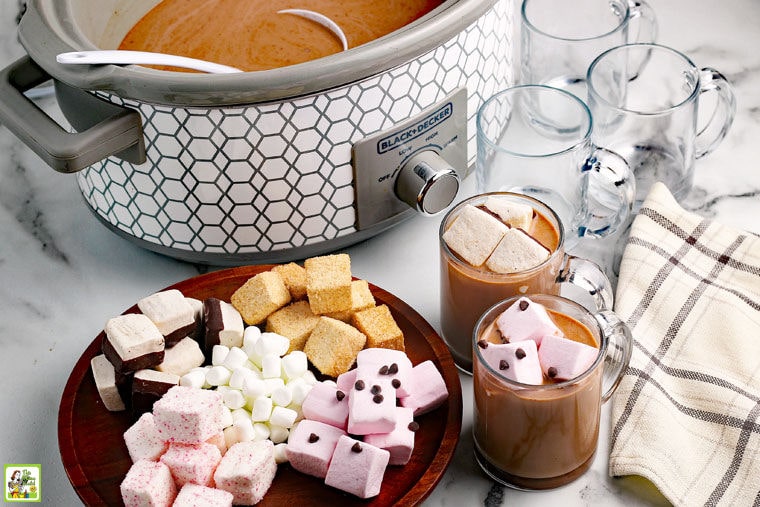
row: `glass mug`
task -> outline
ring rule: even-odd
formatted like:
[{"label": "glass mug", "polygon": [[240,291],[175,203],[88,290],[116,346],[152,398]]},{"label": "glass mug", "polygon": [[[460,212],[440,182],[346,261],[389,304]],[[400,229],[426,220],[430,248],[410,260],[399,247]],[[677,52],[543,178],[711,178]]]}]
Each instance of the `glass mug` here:
[{"label": "glass mug", "polygon": [[[563,284],[570,283],[582,294],[588,294],[591,303],[599,309],[612,308],[613,290],[610,282],[600,267],[592,262],[565,253],[564,234],[560,219],[554,211],[542,202],[528,196],[506,192],[495,192],[473,196],[464,200],[448,211],[442,220],[439,231],[440,269],[440,308],[442,337],[449,349],[458,368],[467,373],[472,372],[472,357],[471,336],[476,323],[485,310],[495,303],[510,297],[527,293],[559,294]],[[490,197],[496,197],[531,206],[536,214],[536,231],[533,235],[550,250],[549,257],[539,265],[519,272],[505,274],[495,273],[482,266],[472,266],[451,250],[442,237],[466,205],[479,206]]]},{"label": "glass mug", "polygon": [[586,72],[593,59],[605,50],[623,44],[637,42],[652,42],[656,39],[657,25],[653,11],[646,2],[639,0],[524,0],[521,9],[521,79],[523,83],[544,84],[567,90],[582,98],[586,96]]},{"label": "glass mug", "polygon": [[[637,191],[635,207],[639,207],[647,195],[653,183],[660,181],[665,184],[679,201],[688,194],[693,184],[695,160],[713,151],[725,137],[733,122],[736,106],[733,88],[723,75],[709,67],[699,68],[687,57],[674,49],[654,44],[629,44],[610,49],[597,57],[588,69],[588,101],[595,123],[592,139],[618,152],[625,158],[635,175]],[[717,100],[704,117],[706,121],[700,126],[700,105],[706,96],[714,96]],[[642,67],[634,63],[642,60],[647,61]]]},{"label": "glass mug", "polygon": [[519,298],[513,298],[497,303],[485,312],[474,328],[471,344],[474,359],[473,374],[473,432],[475,457],[482,469],[491,477],[502,484],[520,489],[550,489],[569,483],[579,477],[590,467],[597,448],[602,403],[611,397],[629,363],[632,350],[632,340],[629,328],[610,310],[593,313],[573,301],[554,295],[527,295],[530,299],[562,317],[557,323],[569,337],[568,326],[577,333],[584,326],[599,348],[597,358],[589,369],[575,378],[561,382],[538,385],[525,384],[506,378],[484,361],[478,341],[497,331],[492,327],[496,318]]},{"label": "glass mug", "polygon": [[571,249],[580,237],[588,236],[599,237],[611,234],[627,221],[634,203],[635,184],[633,175],[625,161],[614,152],[594,145],[591,140],[593,122],[591,114],[585,103],[574,95],[559,89],[541,85],[521,85],[504,90],[487,99],[478,110],[476,121],[478,152],[476,170],[477,189],[479,193],[497,191],[510,191],[532,196],[544,202],[558,213],[566,227],[565,231]]}]

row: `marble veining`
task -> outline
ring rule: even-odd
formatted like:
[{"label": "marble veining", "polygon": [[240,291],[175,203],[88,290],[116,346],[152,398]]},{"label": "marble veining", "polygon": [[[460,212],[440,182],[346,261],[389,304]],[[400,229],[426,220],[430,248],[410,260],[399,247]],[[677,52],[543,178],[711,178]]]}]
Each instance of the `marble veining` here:
[{"label": "marble veining", "polygon": [[[181,262],[148,252],[109,232],[85,207],[74,176],[55,173],[6,129],[0,127],[0,303],[3,309],[0,321],[0,404],[3,416],[0,460],[4,463],[42,463],[44,505],[68,506],[81,504],[62,469],[57,440],[57,411],[62,389],[75,362],[109,317],[119,314],[145,296],[175,282],[217,268]],[[760,173],[757,169],[760,130],[760,3],[754,0],[728,0],[720,2],[697,2],[686,0],[650,0],[660,24],[659,41],[690,56],[698,66],[716,67],[736,86],[737,120],[719,149],[696,162],[695,187],[684,203],[687,208],[755,234],[760,233]],[[472,380],[461,375],[464,404],[462,437],[450,468],[424,505],[430,506],[575,505],[661,505],[667,503],[657,491],[637,478],[609,479],[607,472],[609,409],[604,408],[599,447],[590,471],[564,488],[546,492],[524,492],[498,486],[480,472],[472,454]],[[406,301],[435,327],[439,327],[437,218],[416,217],[378,236],[347,249],[355,275],[369,280]],[[25,53],[16,40],[15,27],[19,2],[0,1],[0,64],[7,65]],[[579,247],[614,274],[615,248],[621,237],[614,237]],[[38,99],[39,105],[54,117],[60,117],[51,96]],[[461,197],[473,192],[474,178],[466,180]]]}]

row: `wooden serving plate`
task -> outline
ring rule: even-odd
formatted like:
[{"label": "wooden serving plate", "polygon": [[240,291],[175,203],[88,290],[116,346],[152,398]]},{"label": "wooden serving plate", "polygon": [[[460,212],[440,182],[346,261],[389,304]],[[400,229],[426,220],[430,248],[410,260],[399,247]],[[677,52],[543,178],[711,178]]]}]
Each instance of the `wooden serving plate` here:
[{"label": "wooden serving plate", "polygon": [[[435,363],[444,378],[449,394],[447,402],[435,410],[416,419],[421,426],[415,437],[415,448],[409,464],[402,466],[388,466],[380,494],[372,499],[363,500],[325,485],[322,480],[299,473],[286,464],[280,465],[272,486],[259,506],[349,505],[380,506],[419,504],[431,493],[449,465],[460,436],[462,413],[461,385],[451,356],[446,346],[431,326],[411,307],[385,290],[370,284],[370,288],[378,304],[387,304],[404,334],[407,352],[414,365],[429,359]],[[70,481],[85,505],[123,505],[118,487],[132,465],[122,435],[133,422],[130,412],[108,412],[102,404],[90,370],[90,360],[101,351],[102,331],[86,349],[74,367],[63,392],[58,416],[58,438],[62,460]],[[217,271],[183,281],[167,288],[178,289],[186,296],[202,300],[212,296],[229,302],[231,294],[247,280],[259,272],[271,269],[272,265],[256,265]],[[138,313],[136,304],[124,313]]]}]

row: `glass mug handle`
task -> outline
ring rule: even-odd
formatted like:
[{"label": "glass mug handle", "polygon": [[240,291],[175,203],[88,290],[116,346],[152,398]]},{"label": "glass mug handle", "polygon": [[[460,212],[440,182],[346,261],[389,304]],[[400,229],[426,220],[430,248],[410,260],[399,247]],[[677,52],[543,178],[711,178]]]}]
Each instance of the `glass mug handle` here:
[{"label": "glass mug handle", "polygon": [[588,297],[593,303],[594,311],[610,310],[613,306],[614,292],[610,281],[600,266],[592,261],[569,254],[565,254],[562,267],[555,281],[559,284],[567,284],[580,291],[584,297]]},{"label": "glass mug handle", "polygon": [[635,36],[628,42],[635,43],[644,43],[653,42],[657,39],[658,27],[654,11],[648,3],[642,0],[628,0],[630,18],[637,20],[638,29]]},{"label": "glass mug handle", "polygon": [[616,389],[629,365],[633,346],[633,341],[631,333],[627,325],[612,310],[602,310],[594,315],[608,341],[606,355],[604,359],[602,387],[602,402],[606,402],[612,395]]},{"label": "glass mug handle", "polygon": [[716,93],[717,99],[714,110],[708,117],[707,123],[698,131],[696,141],[696,158],[701,158],[714,150],[725,137],[733,122],[736,111],[736,100],[733,87],[721,73],[714,69],[707,67],[700,69],[700,101],[703,93]]},{"label": "glass mug handle", "polygon": [[578,237],[604,237],[616,232],[619,227],[626,223],[631,213],[635,198],[635,178],[625,159],[618,154],[604,148],[595,148],[590,156],[585,161],[581,169],[582,176],[584,180],[582,187],[585,194],[579,216]]}]

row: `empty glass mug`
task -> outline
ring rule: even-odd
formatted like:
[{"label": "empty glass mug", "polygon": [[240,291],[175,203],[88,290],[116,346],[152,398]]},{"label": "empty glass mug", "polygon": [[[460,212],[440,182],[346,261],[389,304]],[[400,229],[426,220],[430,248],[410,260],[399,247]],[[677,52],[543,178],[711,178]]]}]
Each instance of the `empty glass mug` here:
[{"label": "empty glass mug", "polygon": [[570,91],[582,98],[586,97],[586,72],[593,59],[606,49],[628,43],[639,42],[655,42],[657,25],[653,11],[646,2],[638,0],[524,0],[521,9],[521,82],[528,84],[545,84]]},{"label": "empty glass mug", "polygon": [[484,102],[477,114],[477,156],[476,177],[478,193],[508,191],[531,196],[545,203],[559,215],[564,226],[568,247],[572,247],[579,237],[603,237],[615,231],[626,222],[631,210],[635,193],[633,174],[620,156],[607,149],[596,146],[591,141],[592,117],[587,105],[573,94],[556,88],[540,85],[521,85],[501,91]]},{"label": "empty glass mug", "polygon": [[[689,194],[693,181],[695,160],[713,151],[721,142],[729,130],[734,118],[736,106],[733,88],[721,73],[710,67],[699,68],[686,56],[671,48],[654,44],[629,44],[610,49],[597,57],[588,68],[588,104],[595,122],[592,137],[594,141],[614,150],[625,158],[636,176],[636,207],[640,206],[654,182],[660,181],[666,184],[678,200]],[[699,111],[705,96],[713,95],[716,99],[708,111]]]}]

